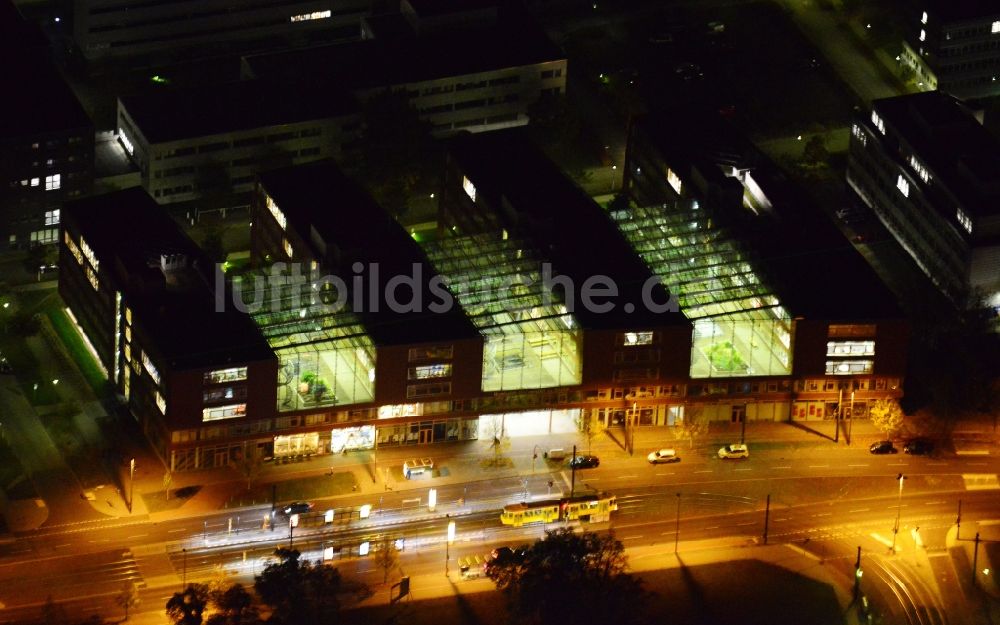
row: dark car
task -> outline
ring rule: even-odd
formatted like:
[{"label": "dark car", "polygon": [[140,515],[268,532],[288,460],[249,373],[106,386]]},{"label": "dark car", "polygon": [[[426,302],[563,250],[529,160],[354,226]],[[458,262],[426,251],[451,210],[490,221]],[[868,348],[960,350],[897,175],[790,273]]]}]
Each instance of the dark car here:
[{"label": "dark car", "polygon": [[284,506],[280,511],[287,516],[290,516],[294,514],[302,514],[307,513],[312,510],[313,504],[309,502],[294,502]]},{"label": "dark car", "polygon": [[591,455],[585,455],[583,456],[577,456],[569,460],[569,466],[572,468],[579,469],[594,468],[598,467],[600,462],[598,457]]},{"label": "dark car", "polygon": [[904,447],[904,452],[913,455],[928,455],[932,453],[934,448],[934,445],[932,441],[925,439],[915,439],[908,442]]},{"label": "dark car", "polygon": [[893,442],[888,440],[882,440],[884,441],[879,441],[872,444],[869,449],[870,453],[875,454],[894,454],[898,453],[898,449],[894,447]]}]

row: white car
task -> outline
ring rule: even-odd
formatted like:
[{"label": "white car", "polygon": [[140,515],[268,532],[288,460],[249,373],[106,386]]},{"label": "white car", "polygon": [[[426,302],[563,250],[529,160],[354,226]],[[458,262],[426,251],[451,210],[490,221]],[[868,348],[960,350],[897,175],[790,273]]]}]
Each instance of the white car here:
[{"label": "white car", "polygon": [[747,445],[743,444],[730,444],[719,449],[718,454],[719,457],[724,459],[735,458],[749,458],[749,450]]},{"label": "white car", "polygon": [[654,464],[679,462],[681,459],[676,453],[674,449],[659,449],[648,454],[647,459],[649,463]]}]

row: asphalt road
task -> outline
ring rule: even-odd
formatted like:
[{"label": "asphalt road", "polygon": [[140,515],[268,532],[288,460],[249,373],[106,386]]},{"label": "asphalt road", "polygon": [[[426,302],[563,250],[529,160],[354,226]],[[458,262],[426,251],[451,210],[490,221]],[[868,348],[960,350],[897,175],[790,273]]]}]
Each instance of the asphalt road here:
[{"label": "asphalt road", "polygon": [[[677,528],[678,492],[680,496],[680,542],[739,536],[762,542],[767,494],[771,495],[768,523],[768,541],[798,544],[819,558],[835,558],[849,575],[857,545],[873,558],[869,583],[885,605],[894,604],[900,618],[919,613],[932,620],[897,621],[927,623],[944,622],[937,591],[911,571],[921,562],[907,560],[905,553],[919,553],[909,532],[918,525],[927,548],[941,549],[944,533],[955,521],[958,499],[962,498],[964,523],[1000,517],[1000,501],[995,490],[966,491],[966,475],[997,475],[999,460],[985,456],[928,458],[901,455],[873,456],[863,449],[774,443],[754,445],[748,460],[722,460],[703,453],[685,455],[681,463],[652,466],[640,458],[608,458],[596,469],[577,471],[577,492],[593,489],[616,493],[620,505],[610,525],[628,548],[660,545],[671,550]],[[136,582],[143,598],[142,613],[160,616],[166,598],[181,587],[181,580],[206,581],[223,576],[249,583],[276,546],[288,545],[289,535],[283,522],[272,530],[261,528],[269,506],[156,523],[123,519],[43,529],[0,547],[0,599],[4,623],[37,616],[49,596],[75,614],[117,614],[114,599],[126,582]],[[549,495],[548,479],[553,479],[552,494],[569,491],[570,475],[565,469],[543,474],[541,465],[536,475],[502,480],[485,480],[438,488],[438,507],[429,512],[425,497],[411,492],[388,492],[378,502],[362,496],[337,499],[333,523],[326,524],[323,502],[293,531],[294,546],[310,558],[320,558],[325,547],[337,548],[337,563],[347,575],[380,582],[372,560],[356,556],[359,543],[384,537],[405,539],[401,565],[412,575],[444,567],[445,514],[457,522],[457,539],[450,551],[452,567],[460,556],[487,553],[493,546],[526,542],[540,536],[544,527],[510,528],[499,524],[499,510],[505,502]],[[897,510],[902,518],[896,558],[887,554]],[[358,506],[372,503],[373,516],[360,520]],[[902,471],[907,477],[901,499],[896,476]]]}]

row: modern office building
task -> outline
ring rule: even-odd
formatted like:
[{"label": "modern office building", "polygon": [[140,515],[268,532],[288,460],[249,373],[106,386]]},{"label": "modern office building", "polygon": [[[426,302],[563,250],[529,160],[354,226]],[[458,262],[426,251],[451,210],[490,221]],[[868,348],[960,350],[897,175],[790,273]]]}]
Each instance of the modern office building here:
[{"label": "modern office building", "polygon": [[681,310],[693,325],[688,377],[683,383],[685,402],[708,402],[715,418],[747,419],[826,419],[851,411],[864,417],[868,400],[901,397],[909,329],[888,290],[838,230],[749,143],[734,132],[721,118],[684,111],[636,122],[630,132],[624,179],[630,205],[615,207],[609,214],[634,247],[679,302]]},{"label": "modern office building", "polygon": [[251,191],[258,171],[338,156],[343,143],[355,135],[358,126],[356,102],[350,94],[318,84],[301,84],[292,89],[279,81],[254,80],[225,83],[200,88],[158,91],[118,99],[118,139],[140,170],[142,185],[158,203],[167,204],[215,194]]},{"label": "modern office building", "polygon": [[848,161],[847,182],[859,199],[870,207],[903,248],[941,291],[960,304],[970,295],[985,299],[995,307],[1000,307],[1000,142],[977,121],[970,109],[953,97],[941,92],[928,92],[873,101],[872,110],[854,120]]},{"label": "modern office building", "polygon": [[922,0],[909,4],[904,23],[905,33],[901,61],[914,70],[919,86],[927,90],[937,89],[962,98],[986,97],[1000,94],[1000,5],[991,0]]},{"label": "modern office building", "polygon": [[466,27],[449,27],[450,21],[433,21],[435,14],[419,18],[411,11],[394,20],[390,35],[378,36],[379,28],[372,29],[372,38],[358,42],[244,57],[242,76],[294,79],[304,82],[327,80],[351,91],[362,101],[384,89],[405,90],[413,106],[431,123],[436,134],[449,134],[461,129],[475,132],[527,124],[527,109],[544,93],[566,93],[566,55],[549,41],[544,32],[524,17],[513,15],[489,19],[493,13],[485,9]]},{"label": "modern office building", "polygon": [[319,38],[357,38],[361,16],[368,13],[370,2],[363,0],[242,0],[238,3],[222,0],[205,0],[195,3],[185,0],[170,0],[151,3],[138,0],[74,0],[74,34],[77,45],[87,59],[133,56],[154,52],[177,52],[189,47],[210,50],[214,46],[222,45],[228,48],[255,40],[283,37],[293,42]]},{"label": "modern office building", "polygon": [[10,2],[0,2],[0,53],[6,60],[0,82],[6,112],[0,120],[0,251],[24,250],[37,245],[57,242],[62,202],[66,199],[79,197],[90,192],[93,173],[94,131],[92,123],[49,59],[49,50],[40,32],[25,22]]},{"label": "modern office building", "polygon": [[60,253],[60,293],[98,363],[119,395],[123,396],[155,450],[175,471],[201,466],[224,466],[247,454],[266,454],[270,449],[252,449],[255,430],[272,423],[276,391],[277,359],[249,316],[232,307],[218,305],[214,267],[172,219],[140,187],[68,203],[63,213]]}]

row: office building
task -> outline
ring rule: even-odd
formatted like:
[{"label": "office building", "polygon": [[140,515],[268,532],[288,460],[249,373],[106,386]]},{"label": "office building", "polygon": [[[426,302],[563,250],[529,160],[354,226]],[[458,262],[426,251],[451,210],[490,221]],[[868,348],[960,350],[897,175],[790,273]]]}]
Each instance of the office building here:
[{"label": "office building", "polygon": [[873,101],[871,110],[854,120],[848,161],[847,182],[859,199],[871,208],[900,245],[940,290],[960,304],[970,295],[986,299],[991,306],[1000,307],[1000,143],[980,123],[964,103],[942,92],[928,92]]},{"label": "office building", "polygon": [[923,0],[909,4],[904,22],[905,35],[901,62],[913,69],[918,86],[925,90],[940,90],[962,99],[1000,95],[1000,5],[991,0]]}]

